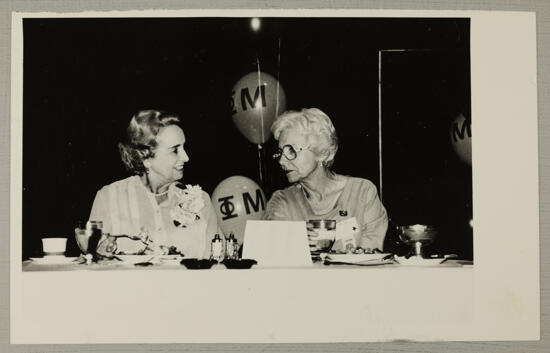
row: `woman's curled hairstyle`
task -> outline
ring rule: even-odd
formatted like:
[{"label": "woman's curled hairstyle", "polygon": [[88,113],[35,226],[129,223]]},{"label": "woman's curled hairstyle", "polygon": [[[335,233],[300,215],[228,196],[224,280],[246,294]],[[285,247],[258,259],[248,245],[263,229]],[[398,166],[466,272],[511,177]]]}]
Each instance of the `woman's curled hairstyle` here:
[{"label": "woman's curled hairstyle", "polygon": [[338,149],[338,140],[334,126],[330,118],[322,111],[316,108],[310,108],[297,111],[291,110],[287,111],[278,117],[274,122],[271,129],[275,139],[278,140],[283,131],[289,129],[293,130],[297,129],[305,134],[311,146],[311,150],[318,155],[326,154],[323,164],[326,168],[330,168],[334,161],[335,155]]},{"label": "woman's curled hairstyle", "polygon": [[126,131],[126,141],[119,143],[119,149],[122,161],[128,171],[135,175],[142,175],[147,172],[145,167],[143,161],[154,156],[154,149],[158,146],[156,138],[162,128],[172,125],[180,125],[180,119],[176,115],[157,110],[140,110],[131,119]]}]

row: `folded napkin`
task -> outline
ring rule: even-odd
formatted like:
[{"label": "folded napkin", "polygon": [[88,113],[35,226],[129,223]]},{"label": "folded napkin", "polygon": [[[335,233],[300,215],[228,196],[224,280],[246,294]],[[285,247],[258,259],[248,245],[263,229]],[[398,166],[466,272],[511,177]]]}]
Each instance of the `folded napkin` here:
[{"label": "folded napkin", "polygon": [[358,240],[360,237],[360,229],[357,222],[356,217],[352,217],[341,221],[337,223],[336,227],[336,231],[335,242],[332,248],[333,251],[340,251],[345,250],[349,243],[351,247],[356,248],[359,244]]}]

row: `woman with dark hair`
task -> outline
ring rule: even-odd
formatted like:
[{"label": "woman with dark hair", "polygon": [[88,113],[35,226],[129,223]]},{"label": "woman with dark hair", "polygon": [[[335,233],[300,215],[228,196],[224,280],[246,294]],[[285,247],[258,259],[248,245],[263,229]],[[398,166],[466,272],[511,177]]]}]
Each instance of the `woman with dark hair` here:
[{"label": "woman with dark hair", "polygon": [[186,138],[177,116],[156,110],[142,110],[133,116],[127,129],[126,141],[119,144],[122,161],[132,176],[105,186],[97,192],[90,215],[90,220],[103,222],[104,241],[100,241],[98,250],[115,254],[165,254],[170,250],[176,250],[188,257],[208,257],[210,253],[210,242],[216,233],[220,233],[215,212],[208,194],[196,186],[187,185],[185,188],[180,181],[183,176],[184,164],[190,160],[184,148]]},{"label": "woman with dark hair", "polygon": [[[286,112],[277,118],[271,127],[274,137],[278,142],[279,150],[273,157],[278,161],[288,180],[292,185],[273,194],[267,205],[264,218],[270,220],[289,220],[298,221],[321,220],[333,220],[340,222],[354,217],[359,228],[354,235],[355,246],[365,249],[382,249],[388,225],[388,219],[386,211],[378,196],[376,186],[366,179],[337,174],[331,169],[338,147],[338,141],[335,129],[329,117],[319,109],[313,108]],[[318,241],[318,235],[308,223],[308,233],[311,248],[316,248]]]}]

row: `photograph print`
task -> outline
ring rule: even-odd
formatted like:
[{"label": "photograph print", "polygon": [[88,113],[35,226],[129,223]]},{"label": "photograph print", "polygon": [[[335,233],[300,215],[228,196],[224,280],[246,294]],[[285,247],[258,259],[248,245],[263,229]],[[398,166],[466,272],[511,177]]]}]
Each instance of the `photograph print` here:
[{"label": "photograph print", "polygon": [[470,18],[376,17],[31,17],[23,19],[22,191],[22,271],[97,269],[153,269],[165,266],[184,269],[220,267],[249,268],[292,263],[319,268],[329,265],[356,268],[362,265],[470,266],[474,262],[472,184],[470,57]]}]

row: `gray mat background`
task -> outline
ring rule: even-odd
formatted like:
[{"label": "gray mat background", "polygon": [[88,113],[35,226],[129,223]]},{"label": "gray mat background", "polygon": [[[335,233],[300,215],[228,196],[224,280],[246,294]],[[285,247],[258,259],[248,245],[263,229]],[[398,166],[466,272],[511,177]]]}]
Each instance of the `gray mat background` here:
[{"label": "gray mat background", "polygon": [[[520,0],[448,1],[437,0],[333,1],[233,1],[211,0],[196,1],[92,0],[0,0],[0,240],[2,244],[0,248],[0,352],[192,352],[239,352],[243,351],[274,352],[344,352],[351,353],[367,351],[388,352],[550,352],[550,319],[549,292],[550,243],[548,236],[550,225],[550,195],[547,181],[550,171],[550,121],[548,114],[550,107],[550,0]],[[9,216],[10,94],[11,11],[34,12],[42,11],[59,12],[159,9],[182,9],[187,8],[354,8],[377,9],[491,10],[512,11],[535,11],[537,18],[537,46],[538,80],[540,209],[541,295],[541,342],[458,342],[420,343],[399,341],[388,343],[311,344],[194,344],[106,345],[9,345],[10,321],[9,284]]]}]

